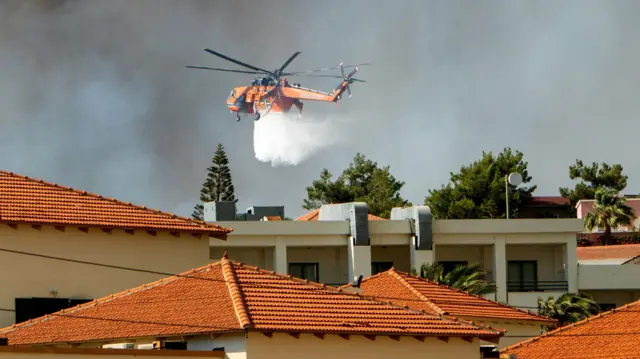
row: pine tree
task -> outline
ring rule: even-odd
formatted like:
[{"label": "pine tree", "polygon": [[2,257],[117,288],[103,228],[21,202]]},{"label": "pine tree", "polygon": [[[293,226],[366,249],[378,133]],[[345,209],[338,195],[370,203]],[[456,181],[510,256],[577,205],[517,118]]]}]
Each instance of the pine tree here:
[{"label": "pine tree", "polygon": [[[217,149],[212,159],[212,164],[208,169],[207,177],[200,192],[200,202],[229,201],[237,202],[235,195],[235,190],[232,182],[232,178],[230,170],[228,166],[229,162],[222,144],[218,144]],[[201,203],[195,206],[192,216],[194,219],[203,220],[204,216],[204,205]]]}]

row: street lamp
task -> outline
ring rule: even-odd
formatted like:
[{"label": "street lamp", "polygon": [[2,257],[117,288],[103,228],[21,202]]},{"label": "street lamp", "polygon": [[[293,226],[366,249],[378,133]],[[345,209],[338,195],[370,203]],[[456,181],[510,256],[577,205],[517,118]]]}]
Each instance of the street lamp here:
[{"label": "street lamp", "polygon": [[508,185],[510,184],[517,187],[518,185],[522,183],[522,175],[517,172],[513,172],[508,175],[505,175],[505,182],[506,204],[506,218],[509,219],[509,189]]}]

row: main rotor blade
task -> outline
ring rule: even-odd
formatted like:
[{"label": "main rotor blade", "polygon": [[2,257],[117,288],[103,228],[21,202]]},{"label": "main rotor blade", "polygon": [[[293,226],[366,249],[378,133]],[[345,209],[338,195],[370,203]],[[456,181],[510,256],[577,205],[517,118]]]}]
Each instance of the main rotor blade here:
[{"label": "main rotor blade", "polygon": [[[286,76],[311,73],[322,72],[338,69],[340,69],[340,66],[333,66],[335,67],[330,67],[326,68],[311,70],[297,72],[293,72],[284,74]],[[351,68],[355,67],[360,66],[370,65],[370,61],[365,63],[353,65],[348,65],[342,66],[345,68]]]},{"label": "main rotor blade", "polygon": [[212,70],[217,71],[221,71],[238,73],[257,74],[264,74],[261,72],[253,71],[237,70],[227,69],[215,68],[196,66],[186,66],[186,68],[199,69]]},{"label": "main rotor blade", "polygon": [[234,59],[217,52],[213,50],[207,48],[205,51],[224,59],[242,66],[245,67],[249,68],[253,70],[260,71],[271,75],[271,71],[265,70],[245,63]]},{"label": "main rotor blade", "polygon": [[284,71],[284,70],[298,55],[302,52],[295,52],[281,67],[279,70],[280,72]]},{"label": "main rotor blade", "polygon": [[[306,74],[294,74],[288,76],[293,76],[312,77],[326,77],[331,78],[344,79],[344,77],[337,75],[324,75]],[[365,82],[367,81],[352,78],[351,80],[358,82]]]}]

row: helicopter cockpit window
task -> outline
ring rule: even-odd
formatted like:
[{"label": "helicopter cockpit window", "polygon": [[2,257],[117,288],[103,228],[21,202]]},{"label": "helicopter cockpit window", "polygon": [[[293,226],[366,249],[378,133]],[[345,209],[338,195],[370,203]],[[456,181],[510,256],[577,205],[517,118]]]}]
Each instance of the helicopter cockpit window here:
[{"label": "helicopter cockpit window", "polygon": [[237,91],[233,90],[230,92],[229,99],[230,99],[234,97],[236,92]]}]

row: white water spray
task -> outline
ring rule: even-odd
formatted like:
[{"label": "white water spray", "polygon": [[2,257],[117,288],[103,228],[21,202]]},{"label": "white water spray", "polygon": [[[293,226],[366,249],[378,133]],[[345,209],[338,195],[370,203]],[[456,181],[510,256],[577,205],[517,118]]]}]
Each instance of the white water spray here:
[{"label": "white water spray", "polygon": [[262,162],[271,162],[273,167],[297,165],[319,151],[343,140],[342,134],[339,130],[335,119],[318,120],[306,115],[299,117],[297,112],[292,111],[288,114],[280,113],[269,113],[254,124],[254,150],[256,159]]}]

